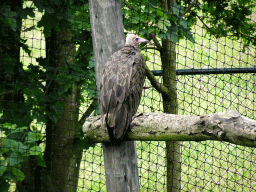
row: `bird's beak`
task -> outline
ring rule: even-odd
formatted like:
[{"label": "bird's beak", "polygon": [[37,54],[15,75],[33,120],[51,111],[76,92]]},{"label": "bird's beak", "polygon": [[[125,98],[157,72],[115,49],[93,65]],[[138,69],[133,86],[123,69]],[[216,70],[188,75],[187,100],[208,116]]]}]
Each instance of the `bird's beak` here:
[{"label": "bird's beak", "polygon": [[141,43],[147,43],[150,42],[146,39],[144,39],[140,37],[138,42]]}]

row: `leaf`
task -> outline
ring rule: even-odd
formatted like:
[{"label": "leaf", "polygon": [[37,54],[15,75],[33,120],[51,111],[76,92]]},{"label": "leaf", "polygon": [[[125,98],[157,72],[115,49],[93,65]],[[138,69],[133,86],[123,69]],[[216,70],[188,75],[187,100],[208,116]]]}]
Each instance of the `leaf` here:
[{"label": "leaf", "polygon": [[179,42],[179,36],[176,34],[172,33],[170,36],[170,40],[176,42],[176,43]]},{"label": "leaf", "polygon": [[[25,129],[26,131],[27,127],[23,127],[21,128],[17,128],[10,131],[10,134],[14,135],[12,134],[16,133],[22,133]],[[13,140],[13,137],[9,137],[12,138]]]},{"label": "leaf", "polygon": [[4,5],[5,6],[1,7],[1,13],[7,18],[15,18],[17,14],[16,12],[12,11],[11,10],[11,6],[7,5],[8,6]]},{"label": "leaf", "polygon": [[8,129],[16,129],[17,125],[15,124],[8,123],[4,123],[2,126],[3,128]]},{"label": "leaf", "polygon": [[25,177],[24,173],[20,170],[14,167],[12,167],[12,173],[17,176],[19,177],[17,178],[20,182],[21,181],[25,179]]},{"label": "leaf", "polygon": [[6,165],[6,161],[4,160],[0,160],[0,176],[2,176],[6,170],[7,169]]},{"label": "leaf", "polygon": [[155,29],[149,26],[147,30],[147,33],[150,33],[154,31]]},{"label": "leaf", "polygon": [[182,10],[182,6],[175,3],[172,8],[173,14],[177,15],[175,16],[180,16],[180,12],[181,13],[185,12]]},{"label": "leaf", "polygon": [[38,155],[42,154],[42,150],[40,146],[35,146],[31,148],[29,152],[31,156],[32,155]]},{"label": "leaf", "polygon": [[7,149],[14,151],[21,151],[25,149],[26,151],[27,147],[25,146],[20,142],[13,139],[11,139],[5,138],[3,142],[3,147],[2,149],[5,149],[3,148]]},{"label": "leaf", "polygon": [[15,152],[12,152],[10,156],[6,159],[9,165],[12,166],[17,165],[22,162],[24,161],[23,155],[22,157],[19,153]]},{"label": "leaf", "polygon": [[11,7],[9,6],[5,6],[5,5],[1,7],[0,8],[0,12],[4,15],[6,23],[5,21],[5,23],[11,27],[13,31],[16,31],[17,27],[16,19],[17,13],[18,12],[11,11]]},{"label": "leaf", "polygon": [[12,169],[12,167],[8,166],[6,172],[4,174],[5,179],[10,180],[8,181],[13,180],[15,182],[19,181],[17,180],[17,176],[13,174]]},{"label": "leaf", "polygon": [[195,40],[193,34],[192,35],[191,31],[187,31],[185,34],[185,35],[188,39],[190,41],[193,43],[195,43]]},{"label": "leaf", "polygon": [[137,16],[136,16],[132,19],[132,23],[135,24],[140,23],[141,19],[141,17]]},{"label": "leaf", "polygon": [[46,167],[46,165],[44,161],[42,153],[40,153],[40,154],[35,156],[36,160],[38,166]]},{"label": "leaf", "polygon": [[167,29],[167,27],[165,26],[163,21],[159,21],[157,24],[158,28],[161,30],[166,31]]},{"label": "leaf", "polygon": [[184,29],[188,29],[188,25],[189,26],[187,21],[186,21],[182,19],[180,21],[180,25],[184,27]]},{"label": "leaf", "polygon": [[158,36],[163,39],[167,38],[166,37],[166,34],[164,33],[159,33]]},{"label": "leaf", "polygon": [[30,50],[28,45],[24,43],[21,45],[21,46],[24,51],[30,56],[31,56],[31,50]]},{"label": "leaf", "polygon": [[29,16],[33,18],[34,16],[35,18],[35,14],[33,10],[35,9],[33,8],[32,8],[26,7],[28,8],[24,8],[19,12],[21,13],[19,13],[21,18],[23,19],[27,19],[27,16]]},{"label": "leaf", "polygon": [[12,143],[15,142],[17,142],[11,139],[5,138],[3,142],[3,145],[1,149],[2,152],[5,153],[9,152],[12,147]]},{"label": "leaf", "polygon": [[34,142],[39,140],[43,138],[43,135],[40,133],[33,131],[34,132],[29,132],[26,138],[26,141],[30,142]]}]

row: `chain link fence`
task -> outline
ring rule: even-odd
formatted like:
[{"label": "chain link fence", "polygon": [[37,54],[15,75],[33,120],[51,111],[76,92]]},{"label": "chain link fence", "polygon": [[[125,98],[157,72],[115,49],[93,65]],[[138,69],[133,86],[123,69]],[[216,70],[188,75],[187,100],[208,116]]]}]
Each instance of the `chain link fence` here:
[{"label": "chain link fence", "polygon": [[[178,115],[202,115],[230,110],[236,110],[250,119],[255,119],[256,112],[255,107],[255,85],[256,81],[255,72],[255,46],[250,43],[245,47],[243,39],[229,38],[229,33],[225,36],[219,37],[213,33],[214,28],[210,29],[212,24],[203,20],[210,17],[197,7],[205,8],[211,4],[207,1],[185,1],[172,5],[166,5],[173,8],[168,10],[162,5],[166,2],[173,3],[168,1],[148,1],[126,0],[122,1],[125,32],[133,32],[151,40],[149,45],[142,47],[142,53],[146,60],[146,64],[155,75],[159,82],[163,83],[161,72],[163,66],[161,51],[156,42],[162,45],[164,39],[171,39],[175,44],[175,50],[169,50],[176,58],[177,90]],[[39,58],[46,58],[47,48],[45,36],[47,32],[47,25],[43,22],[49,22],[46,17],[42,22],[42,17],[50,8],[52,4],[41,6],[32,1],[23,1],[22,9],[31,11],[26,18],[22,19],[20,34],[21,38],[25,40],[30,51],[18,44],[14,45],[19,47],[21,68],[25,71],[22,77],[31,79],[20,83],[20,87],[15,87],[14,83],[20,80],[8,81],[8,74],[15,75],[15,70],[9,72],[4,69],[9,69],[2,60],[1,68],[2,78],[1,99],[1,123],[22,124],[18,127],[29,127],[33,131],[37,131],[44,136],[36,139],[43,150],[45,150],[47,118],[40,119],[38,118],[48,113],[39,106],[42,101],[33,98],[43,97],[47,86],[51,80],[38,77],[40,82],[43,86],[38,88],[39,92],[33,92],[32,83],[27,85],[22,83],[32,82],[32,73],[25,72],[38,69],[31,66],[43,66]],[[256,191],[256,185],[256,152],[254,148],[246,147],[218,141],[205,141],[199,142],[185,141],[180,143],[181,147],[181,191]],[[167,191],[166,172],[166,143],[154,141],[143,142],[137,141],[137,150],[141,191]],[[83,151],[80,165],[77,191],[106,191],[103,151],[101,144],[96,144]],[[93,79],[94,73],[87,72],[93,68],[93,58],[88,47],[92,45],[86,39],[90,38],[89,4],[85,0],[84,5],[76,8],[76,4],[67,8],[70,14],[68,19],[74,28],[82,29],[80,38],[74,42],[76,46],[69,59],[81,63],[86,62],[88,69],[80,78]],[[160,113],[164,112],[162,95],[151,85],[150,80],[146,79],[138,112],[155,112]],[[81,118],[90,107],[97,93],[94,79],[81,86],[81,92],[82,98],[79,103],[79,118]],[[16,105],[22,100],[7,99],[6,92],[14,98],[17,90],[22,90],[23,101],[32,102],[15,108],[12,104]],[[15,113],[26,106],[29,112],[20,116],[4,116],[4,109],[9,102],[8,108]],[[191,10],[191,14],[195,12],[198,14],[183,17],[190,19],[191,24],[179,17],[174,20],[172,15],[182,15],[190,5],[195,6]],[[4,44],[4,39],[2,34],[0,53],[8,55],[8,48],[13,45]],[[247,18],[249,23],[255,23],[256,8],[250,7],[251,12]],[[10,17],[10,22],[14,22],[15,16],[6,9],[1,18]],[[242,3],[233,1],[224,10],[234,11],[231,7]],[[0,136],[2,142],[8,137],[2,129]],[[9,191],[15,191],[15,183],[11,180]],[[175,28],[175,22],[184,27],[180,30]],[[5,37],[11,39],[13,34],[6,33]],[[10,160],[7,164],[0,164],[2,167],[11,165]],[[90,115],[98,114],[97,108]],[[65,77],[69,78],[65,71],[61,71]],[[78,55],[87,54],[85,59]],[[69,83],[77,79],[68,79]],[[14,174],[18,177],[25,177],[21,175]],[[6,156],[0,156],[2,161]],[[12,158],[19,159],[19,155]],[[73,65],[79,69],[79,65]],[[78,48],[83,46],[82,51]],[[45,68],[41,70],[50,71]],[[2,3],[2,8],[6,5]],[[238,67],[240,71],[235,71]],[[40,74],[35,70],[35,74]],[[31,117],[27,118],[31,112]],[[29,109],[28,104],[32,105]]]}]

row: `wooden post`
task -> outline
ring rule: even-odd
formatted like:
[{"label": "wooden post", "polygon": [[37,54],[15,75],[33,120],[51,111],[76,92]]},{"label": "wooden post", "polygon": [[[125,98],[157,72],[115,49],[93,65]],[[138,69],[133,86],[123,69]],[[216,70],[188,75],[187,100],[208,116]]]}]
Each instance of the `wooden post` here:
[{"label": "wooden post", "polygon": [[[90,10],[90,16],[92,32],[95,66],[96,71],[97,85],[99,85],[100,78],[105,64],[110,55],[124,47],[125,40],[124,37],[124,31],[122,18],[121,1],[119,0],[89,0]],[[139,186],[138,171],[137,157],[136,148],[136,143],[133,141],[129,141],[127,142],[123,142],[119,145],[107,144],[103,144],[104,160],[106,179],[107,191],[112,192],[123,192],[134,191],[136,192],[140,190]]]}]

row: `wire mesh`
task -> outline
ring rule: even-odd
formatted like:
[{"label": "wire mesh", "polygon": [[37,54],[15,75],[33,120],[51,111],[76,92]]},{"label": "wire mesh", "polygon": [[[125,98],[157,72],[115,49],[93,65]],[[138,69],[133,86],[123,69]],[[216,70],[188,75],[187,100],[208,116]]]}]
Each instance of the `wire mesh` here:
[{"label": "wire mesh", "polygon": [[[224,142],[212,141],[193,142],[185,141],[179,143],[181,147],[181,176],[180,191],[254,191],[256,187],[256,168],[255,164],[256,154],[255,149]],[[237,74],[178,75],[176,80],[177,90],[178,115],[203,115],[211,113],[221,112],[232,109],[251,119],[255,119],[255,89],[256,78],[254,73],[241,73]],[[206,32],[205,24],[199,18],[191,28],[191,33],[194,38],[195,42],[191,42],[188,37],[178,40],[175,47],[176,69],[202,69],[255,67],[255,46],[249,45],[243,50],[243,40],[230,39],[226,37],[216,38]],[[166,27],[164,23],[168,21],[161,6],[164,1],[148,1],[127,0],[122,1],[125,32],[134,32],[140,35],[151,38],[151,44],[141,50],[145,57],[147,66],[152,70],[162,70],[162,57],[160,52],[152,38],[152,34],[161,45],[161,39],[169,38],[160,32]],[[137,141],[137,149],[139,172],[139,180],[142,191],[167,191],[166,173],[167,169],[166,160],[166,143],[153,141],[143,142]],[[20,62],[24,71],[31,70],[30,63],[34,66],[40,66],[38,58],[46,58],[46,51],[45,28],[37,26],[45,12],[39,11],[40,7],[36,7],[33,1],[24,1],[22,9],[31,8],[35,15],[22,19],[21,38],[26,39],[26,43],[31,51],[30,55],[18,46],[20,50]],[[1,86],[1,123],[7,122],[29,127],[42,133],[45,137],[40,140],[40,147],[45,150],[47,119],[39,119],[45,111],[38,115],[42,109],[36,98],[43,93],[44,87],[39,87],[37,93],[31,92],[33,83],[24,85],[22,84],[18,90],[23,90],[23,99],[29,102],[26,106],[33,115],[29,118],[18,116],[18,119],[13,116],[9,119],[4,118],[4,112],[7,102],[16,114],[20,109],[12,106],[18,104],[15,98],[9,100],[2,95],[11,88]],[[77,191],[106,191],[103,151],[100,143],[83,151],[80,165]],[[162,113],[164,109],[162,95],[157,92],[148,79],[146,79],[138,112],[153,112]],[[88,84],[81,85],[81,94],[83,98],[79,103],[79,118],[81,118],[89,108],[93,100],[96,89],[96,85],[92,86],[93,81],[87,81]],[[89,4],[85,1],[85,5],[78,10],[74,7],[70,7],[77,16],[71,15],[69,19],[73,22],[73,28],[79,27],[75,21],[79,21],[79,25],[83,25],[84,35],[88,33],[89,20],[83,20],[84,18],[78,16],[77,11],[89,17]],[[5,76],[2,80],[3,84],[10,86],[6,78],[9,73],[4,70],[6,66],[2,60],[1,74]],[[256,9],[252,7],[252,15],[248,18],[251,22],[255,22]],[[89,67],[94,65],[93,58],[90,54],[86,59]],[[10,183],[9,191],[15,191],[14,178]],[[82,38],[81,42],[76,41],[76,52],[85,40]],[[1,142],[8,136],[2,131],[0,135]],[[8,55],[8,51],[4,52],[3,43],[0,48],[0,53]],[[73,52],[69,57],[79,60]],[[160,75],[157,80],[163,84],[163,79]],[[158,34],[151,33],[153,29],[158,30]],[[91,79],[92,74],[89,75],[81,77]],[[143,20],[148,21],[145,25],[140,24]],[[43,78],[42,85],[48,85]],[[6,34],[7,38],[12,38],[11,34]],[[97,109],[91,115],[98,114]],[[64,76],[68,79],[68,75],[64,72]],[[8,165],[0,164],[1,168]],[[7,42],[4,46],[11,46]],[[25,166],[24,172],[29,168]],[[201,6],[207,3],[203,1]],[[0,160],[5,159],[2,155]],[[86,61],[82,58],[80,62]],[[19,155],[14,158],[19,159]],[[15,93],[10,95],[14,97]],[[11,73],[15,75],[15,71]]]}]

